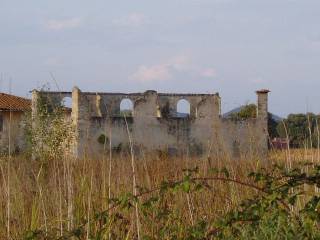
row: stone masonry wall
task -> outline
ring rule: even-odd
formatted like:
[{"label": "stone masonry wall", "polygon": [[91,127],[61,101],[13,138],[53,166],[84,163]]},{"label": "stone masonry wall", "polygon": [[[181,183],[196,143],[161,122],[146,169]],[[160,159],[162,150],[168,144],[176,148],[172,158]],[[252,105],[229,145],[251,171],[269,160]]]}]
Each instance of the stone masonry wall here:
[{"label": "stone masonry wall", "polygon": [[0,154],[8,154],[9,150],[9,144],[11,153],[16,153],[21,151],[24,150],[25,146],[25,140],[23,127],[23,123],[24,113],[19,111],[12,112],[10,113],[9,111],[0,112],[0,113],[3,120],[3,125],[0,134]]},{"label": "stone masonry wall", "polygon": [[[233,158],[262,156],[266,154],[268,147],[267,127],[268,105],[268,90],[257,91],[258,99],[258,109],[257,118],[239,122],[223,119],[220,114],[221,100],[219,94],[176,94],[158,93],[154,91],[147,91],[143,93],[103,93],[83,92],[75,86],[72,92],[38,92],[38,94],[46,94],[59,101],[67,96],[72,97],[72,104],[71,121],[74,126],[75,138],[72,151],[76,157],[99,155],[109,148],[109,141],[113,149],[126,150],[130,144],[130,138],[135,149],[146,152],[153,151],[160,151],[179,152],[191,154],[225,154]],[[177,102],[183,98],[190,103],[190,115],[181,117],[177,115]],[[120,104],[123,99],[130,99],[133,103],[133,111],[131,116],[124,117],[120,111]],[[103,135],[107,137],[108,143],[104,144],[97,140]]]}]

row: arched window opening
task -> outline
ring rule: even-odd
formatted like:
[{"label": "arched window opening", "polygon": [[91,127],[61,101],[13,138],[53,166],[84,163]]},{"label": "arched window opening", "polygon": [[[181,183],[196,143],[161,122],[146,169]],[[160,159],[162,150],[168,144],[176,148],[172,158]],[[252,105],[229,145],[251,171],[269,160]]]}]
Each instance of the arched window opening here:
[{"label": "arched window opening", "polygon": [[178,101],[177,106],[177,117],[183,118],[191,116],[190,115],[190,104],[187,100],[183,99],[182,99]]},{"label": "arched window opening", "polygon": [[61,102],[61,106],[64,108],[71,110],[72,108],[72,98],[70,97],[64,97]]},{"label": "arched window opening", "polygon": [[122,116],[131,117],[133,116],[133,103],[130,99],[126,98],[127,99],[123,99],[120,104],[120,113]]}]

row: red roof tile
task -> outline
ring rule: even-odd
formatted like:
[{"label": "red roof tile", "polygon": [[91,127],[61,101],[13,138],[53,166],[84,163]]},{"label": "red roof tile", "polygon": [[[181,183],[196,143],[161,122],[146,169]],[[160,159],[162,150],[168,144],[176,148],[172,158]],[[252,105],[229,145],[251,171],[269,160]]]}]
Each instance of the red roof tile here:
[{"label": "red roof tile", "polygon": [[8,94],[4,93],[0,93],[0,111],[23,111],[30,110],[31,108],[31,100],[24,98]]}]

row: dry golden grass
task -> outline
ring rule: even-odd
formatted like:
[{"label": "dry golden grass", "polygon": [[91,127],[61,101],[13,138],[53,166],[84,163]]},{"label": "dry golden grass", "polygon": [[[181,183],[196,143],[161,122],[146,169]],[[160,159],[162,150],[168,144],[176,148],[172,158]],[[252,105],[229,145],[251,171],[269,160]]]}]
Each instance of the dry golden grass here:
[{"label": "dry golden grass", "polygon": [[[7,168],[8,158],[4,157],[0,160],[1,173],[0,184],[0,239],[6,239],[7,233],[8,205],[9,201],[10,235],[12,239],[19,239],[26,231],[38,229],[48,230],[55,228],[59,230],[62,235],[65,230],[71,230],[73,226],[81,224],[83,220],[92,218],[95,213],[108,209],[109,183],[111,198],[127,192],[132,192],[132,172],[130,156],[122,156],[114,156],[111,160],[111,183],[108,182],[110,162],[110,158],[76,160],[68,159],[59,159],[48,161],[36,161],[20,156],[12,158],[9,171],[10,177],[10,195],[8,199]],[[163,180],[180,180],[183,175],[183,169],[199,168],[198,176],[213,176],[211,169],[218,168],[218,169],[227,168],[230,174],[230,178],[249,182],[248,174],[263,166],[269,168],[273,162],[286,163],[289,155],[284,151],[270,153],[268,162],[240,160],[218,159],[203,157],[185,157],[169,158],[165,156],[146,156],[135,159],[137,185],[149,189],[157,188]],[[218,181],[210,183],[207,190],[187,197],[183,194],[174,195],[168,200],[168,204],[172,205],[183,214],[186,222],[191,222],[195,219],[202,218],[207,215],[216,216],[221,216],[237,205],[242,200],[251,196],[256,190],[243,186]],[[299,161],[310,160],[317,161],[317,151],[292,150],[290,154],[292,164]],[[151,231],[150,222],[145,222],[141,219],[141,231]],[[135,225],[134,220],[129,224]]]}]

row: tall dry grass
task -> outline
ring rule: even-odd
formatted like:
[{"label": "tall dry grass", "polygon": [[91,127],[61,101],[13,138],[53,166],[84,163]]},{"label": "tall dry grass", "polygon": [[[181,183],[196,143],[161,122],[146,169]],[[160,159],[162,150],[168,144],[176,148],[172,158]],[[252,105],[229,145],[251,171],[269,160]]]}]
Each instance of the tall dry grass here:
[{"label": "tall dry grass", "polygon": [[[108,198],[116,196],[133,191],[132,186],[133,171],[130,162],[134,165],[135,185],[149,189],[157,188],[164,181],[169,181],[181,180],[184,169],[199,168],[199,177],[207,177],[214,174],[210,169],[217,169],[227,168],[230,175],[229,178],[249,182],[248,173],[263,167],[269,168],[272,163],[286,163],[286,152],[271,152],[268,162],[224,159],[213,159],[209,157],[182,157],[170,158],[166,156],[150,155],[142,155],[132,160],[130,155],[117,155],[110,158],[76,160],[71,158],[37,161],[22,156],[18,156],[10,158],[4,157],[0,159],[1,178],[0,183],[0,239],[6,239],[8,234],[8,224],[10,224],[10,230],[9,234],[11,239],[20,239],[28,231],[39,229],[48,230],[57,229],[61,237],[67,231],[84,222],[94,218],[95,214],[109,208]],[[215,181],[209,184],[207,191],[191,194],[178,194],[167,200],[167,204],[171,205],[182,215],[185,222],[192,225],[196,219],[204,218],[209,215],[218,217],[223,215],[236,206],[244,199],[249,197],[256,193],[254,189],[228,182]],[[138,226],[136,212],[128,224],[131,225],[132,232],[127,235],[134,234],[138,227],[143,233],[151,231],[154,223],[139,219]],[[300,150],[290,150],[292,163],[311,159],[317,155],[317,150],[305,152]],[[7,222],[7,213],[8,195],[10,204],[10,223]],[[94,232],[96,228],[88,224],[87,229],[89,238],[90,232]],[[10,174],[10,195],[7,194],[8,189],[6,180]],[[10,169],[5,171],[10,160]],[[110,171],[111,162],[112,160],[112,171]]]}]

